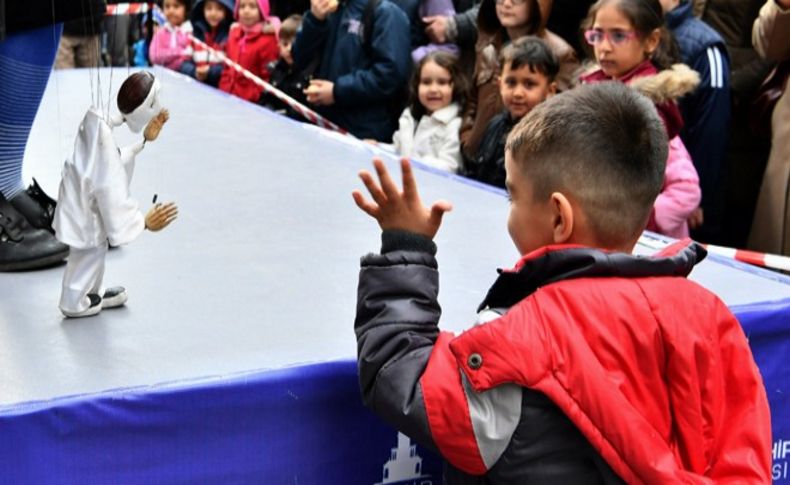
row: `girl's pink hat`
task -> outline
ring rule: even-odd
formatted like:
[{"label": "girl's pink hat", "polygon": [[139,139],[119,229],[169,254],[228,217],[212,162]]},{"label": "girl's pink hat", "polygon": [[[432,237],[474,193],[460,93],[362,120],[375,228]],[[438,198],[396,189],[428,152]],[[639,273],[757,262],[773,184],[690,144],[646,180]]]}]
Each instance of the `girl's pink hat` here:
[{"label": "girl's pink hat", "polygon": [[[270,5],[269,0],[257,0],[257,4],[258,4],[262,19],[264,21],[268,19],[270,15]],[[238,20],[240,0],[236,0],[235,4],[234,13],[234,19]]]}]

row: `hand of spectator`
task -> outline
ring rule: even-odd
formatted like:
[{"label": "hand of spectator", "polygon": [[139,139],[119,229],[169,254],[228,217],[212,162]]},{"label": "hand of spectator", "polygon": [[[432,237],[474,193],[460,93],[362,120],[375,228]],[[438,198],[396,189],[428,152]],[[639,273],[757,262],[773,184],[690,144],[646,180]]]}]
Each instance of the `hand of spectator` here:
[{"label": "hand of spectator", "polygon": [[334,104],[335,101],[333,93],[334,83],[326,80],[312,79],[310,86],[303,91],[308,102],[320,106],[328,106]]},{"label": "hand of spectator", "polygon": [[371,145],[378,146],[379,144],[379,142],[377,140],[373,139],[363,139],[363,143],[364,142]]},{"label": "hand of spectator", "polygon": [[432,43],[441,44],[447,43],[447,28],[448,18],[445,16],[429,16],[422,19],[426,25],[425,32]]},{"label": "hand of spectator", "polygon": [[272,22],[267,20],[264,24],[263,29],[263,33],[266,34],[276,35],[277,33],[277,29],[273,23],[272,25]]},{"label": "hand of spectator", "polygon": [[145,228],[153,232],[157,232],[166,227],[177,218],[178,209],[174,202],[169,202],[165,204],[159,203],[154,205],[148,212],[145,217]]},{"label": "hand of spectator", "polygon": [[207,65],[203,65],[196,67],[195,74],[196,79],[200,81],[205,81],[207,78],[209,70],[209,66]]},{"label": "hand of spectator", "polygon": [[313,15],[315,17],[320,21],[324,21],[328,15],[336,11],[339,5],[337,0],[310,0],[310,8]]},{"label": "hand of spectator", "polygon": [[146,141],[154,141],[158,136],[164,124],[168,121],[169,117],[169,113],[167,109],[162,109],[148,124],[145,129],[143,134]]},{"label": "hand of spectator", "polygon": [[368,190],[373,201],[367,200],[359,190],[352,191],[352,196],[357,206],[369,215],[377,220],[382,230],[400,230],[420,234],[432,239],[436,234],[440,226],[444,213],[453,209],[450,202],[442,200],[436,202],[429,208],[424,205],[419,196],[415,180],[409,160],[403,157],[401,164],[403,190],[400,192],[380,159],[374,159],[373,163],[379,179],[379,184],[367,170],[360,171],[359,176]]},{"label": "hand of spectator", "polygon": [[687,222],[689,229],[696,229],[700,227],[704,223],[704,219],[703,208],[699,207],[693,211],[688,217]]}]

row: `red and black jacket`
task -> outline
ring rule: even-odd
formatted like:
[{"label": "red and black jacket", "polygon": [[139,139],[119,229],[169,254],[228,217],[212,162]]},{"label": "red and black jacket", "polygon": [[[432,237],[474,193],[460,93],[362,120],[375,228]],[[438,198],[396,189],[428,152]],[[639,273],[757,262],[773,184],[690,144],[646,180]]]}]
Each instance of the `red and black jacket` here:
[{"label": "red and black jacket", "polygon": [[456,336],[439,330],[438,273],[435,257],[412,235],[384,234],[383,255],[368,255],[362,260],[356,322],[360,384],[365,404],[419,443],[439,451],[448,463],[445,479],[449,483],[705,483],[720,481],[769,484],[771,452],[770,417],[764,386],[738,321],[716,296],[685,277],[704,256],[706,251],[694,243],[680,243],[651,258],[578,247],[546,247],[524,257],[512,271],[502,271],[480,309],[502,308],[503,315]]}]

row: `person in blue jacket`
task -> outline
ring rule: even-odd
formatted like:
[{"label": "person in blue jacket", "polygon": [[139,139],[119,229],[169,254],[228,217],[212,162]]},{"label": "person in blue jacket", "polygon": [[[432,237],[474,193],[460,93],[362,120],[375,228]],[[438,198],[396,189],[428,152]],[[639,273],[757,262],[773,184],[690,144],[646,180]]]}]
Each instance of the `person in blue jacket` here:
[{"label": "person in blue jacket", "polygon": [[[397,114],[393,115],[393,107],[407,82],[411,67],[409,22],[403,10],[386,0],[341,0],[311,0],[311,7],[304,17],[302,28],[297,35],[292,48],[295,67],[300,70],[308,70],[317,62],[311,84],[305,91],[308,102],[315,106],[318,112],[359,138],[389,142],[396,127]],[[364,20],[366,10],[370,10],[368,23]],[[369,33],[364,32],[364,24],[370,25]],[[376,2],[374,10],[368,6],[368,2]]]},{"label": "person in blue jacket", "polygon": [[721,176],[724,170],[727,149],[726,136],[729,129],[731,109],[730,92],[730,64],[724,40],[715,30],[693,15],[693,6],[691,0],[660,0],[668,27],[677,41],[683,62],[700,74],[700,83],[697,89],[678,102],[685,124],[680,135],[690,154],[699,176],[702,193],[701,207],[689,222],[693,235],[697,238],[708,241],[717,235],[722,217],[721,210],[723,194]]}]

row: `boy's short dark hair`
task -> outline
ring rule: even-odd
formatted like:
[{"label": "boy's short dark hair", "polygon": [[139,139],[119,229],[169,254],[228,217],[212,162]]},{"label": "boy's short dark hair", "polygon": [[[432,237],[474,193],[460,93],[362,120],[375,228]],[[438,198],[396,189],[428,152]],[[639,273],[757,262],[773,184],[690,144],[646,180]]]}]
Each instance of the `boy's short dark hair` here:
[{"label": "boy's short dark hair", "polygon": [[292,14],[284,20],[281,24],[279,32],[279,37],[282,39],[294,39],[302,23],[302,16],[297,14]]},{"label": "boy's short dark hair", "polygon": [[559,73],[560,65],[558,58],[547,44],[539,38],[534,36],[527,36],[518,39],[502,49],[499,60],[500,64],[500,73],[508,66],[513,70],[517,70],[524,66],[529,66],[532,71],[541,73],[547,78],[549,82],[553,82]]},{"label": "boy's short dark hair", "polygon": [[652,102],[623,83],[610,82],[591,85],[585,85],[553,97],[535,107],[510,133],[506,147],[514,163],[531,182],[535,199],[545,202],[555,190],[564,193],[579,203],[600,244],[616,247],[634,240],[644,229],[656,198],[662,188],[668,151],[668,141],[665,129]]}]

